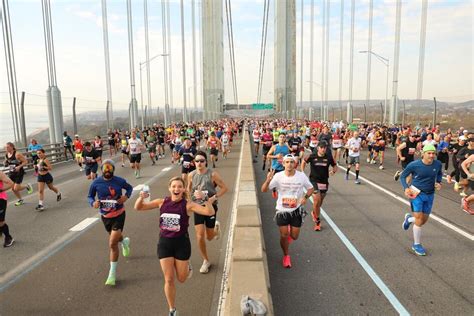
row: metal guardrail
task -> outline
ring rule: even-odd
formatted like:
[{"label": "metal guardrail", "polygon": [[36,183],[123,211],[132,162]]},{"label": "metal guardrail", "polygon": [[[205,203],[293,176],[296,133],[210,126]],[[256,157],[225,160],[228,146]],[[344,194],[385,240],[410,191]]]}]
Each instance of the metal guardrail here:
[{"label": "metal guardrail", "polygon": [[[52,164],[56,164],[61,162],[66,161],[66,156],[64,154],[64,147],[62,142],[60,143],[46,144],[42,146],[45,151],[46,156]],[[28,151],[27,147],[16,148],[16,151],[22,153],[29,163],[24,167],[25,171],[32,170],[33,168],[33,161],[32,157],[31,152]],[[0,149],[0,159],[1,163],[0,166],[0,170],[8,174],[9,170],[4,164],[6,157],[6,152],[4,149]],[[104,152],[109,150],[109,146],[107,141],[103,141],[103,150]],[[103,139],[107,139],[107,135],[101,138]],[[73,155],[72,159],[76,158]]]}]

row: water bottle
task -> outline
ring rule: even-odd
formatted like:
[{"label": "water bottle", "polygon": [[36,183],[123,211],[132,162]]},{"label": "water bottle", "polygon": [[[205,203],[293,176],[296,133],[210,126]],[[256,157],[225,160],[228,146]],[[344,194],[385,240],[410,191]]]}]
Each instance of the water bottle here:
[{"label": "water bottle", "polygon": [[150,202],[151,198],[150,194],[150,190],[149,186],[145,184],[144,186],[143,184],[142,192],[146,193],[147,195],[147,197],[143,199],[146,202]]}]

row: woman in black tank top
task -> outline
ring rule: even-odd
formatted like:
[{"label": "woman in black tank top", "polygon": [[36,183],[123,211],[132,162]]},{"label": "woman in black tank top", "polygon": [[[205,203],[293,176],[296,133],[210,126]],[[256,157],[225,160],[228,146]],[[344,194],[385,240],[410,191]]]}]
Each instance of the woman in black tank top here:
[{"label": "woman in black tank top", "polygon": [[28,163],[26,159],[21,153],[17,152],[15,147],[13,143],[9,142],[5,145],[6,152],[6,156],[5,165],[9,170],[9,178],[15,183],[12,189],[13,192],[18,199],[14,206],[18,206],[23,204],[23,200],[20,193],[22,190],[27,189],[28,194],[31,194],[33,191],[32,185],[28,183],[26,186],[21,185],[23,178],[25,172],[23,167]]}]

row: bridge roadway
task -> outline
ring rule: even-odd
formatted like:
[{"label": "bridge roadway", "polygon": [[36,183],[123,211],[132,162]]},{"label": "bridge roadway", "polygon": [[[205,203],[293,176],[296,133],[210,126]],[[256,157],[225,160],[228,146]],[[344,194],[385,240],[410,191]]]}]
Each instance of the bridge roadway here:
[{"label": "bridge roadway", "polygon": [[[446,185],[437,195],[433,212],[442,222],[430,220],[423,230],[423,241],[429,256],[419,258],[411,253],[412,233],[401,230],[403,215],[409,209],[406,205],[364,181],[358,186],[343,179],[344,169],[330,179],[331,186],[323,207],[325,211],[377,275],[399,303],[391,303],[386,296],[351,253],[324,217],[322,232],[313,232],[311,219],[307,217],[299,239],[290,246],[293,269],[282,269],[278,232],[273,219],[275,202],[268,193],[258,193],[270,276],[271,291],[276,315],[397,314],[396,306],[403,308],[412,314],[437,314],[472,315],[474,311],[472,263],[474,259],[472,248],[474,229],[474,219],[460,210],[459,195]],[[114,289],[103,286],[108,270],[106,232],[99,221],[79,233],[68,230],[85,218],[97,217],[96,210],[89,208],[85,198],[89,183],[69,161],[54,168],[55,182],[63,193],[63,201],[56,205],[53,193],[46,192],[46,209],[42,214],[33,210],[37,200],[36,194],[26,197],[26,204],[15,208],[10,201],[7,212],[7,221],[17,242],[13,248],[0,250],[0,285],[4,290],[0,292],[0,315],[109,314],[119,312],[125,314],[166,315],[162,275],[156,255],[157,227],[157,212],[139,213],[132,210],[133,197],[127,204],[127,218],[124,233],[131,237],[132,256],[128,259],[120,258],[118,268],[118,284]],[[234,149],[227,161],[219,160],[218,169],[230,188],[230,193],[221,200],[219,215],[224,233],[219,241],[210,242],[208,246],[214,267],[207,276],[198,273],[201,262],[195,243],[194,230],[190,229],[193,250],[192,261],[195,272],[193,278],[182,285],[178,285],[177,305],[181,315],[215,315],[221,282],[231,203],[233,198],[235,174],[238,161],[238,151]],[[130,168],[118,168],[117,174],[126,177],[134,186],[146,182],[150,183],[153,197],[162,196],[167,193],[167,179],[180,173],[175,165],[169,170],[169,160],[160,160],[155,167],[144,157],[143,179],[135,179]],[[362,162],[361,176],[402,197],[400,184],[392,180],[396,167],[393,151],[387,150],[386,170],[381,171],[375,166]],[[259,162],[254,164],[258,189],[265,178]],[[464,235],[452,229],[460,228]],[[452,228],[441,223],[448,221]],[[26,179],[32,181],[31,174]]]},{"label": "bridge roadway", "polygon": [[[113,289],[104,285],[109,268],[107,235],[100,220],[77,233],[68,230],[86,218],[98,218],[96,210],[89,207],[86,197],[90,183],[71,161],[54,166],[53,173],[55,183],[63,194],[63,200],[57,204],[54,193],[46,192],[45,204],[47,209],[40,213],[34,210],[37,202],[37,192],[25,198],[25,205],[17,207],[13,206],[13,194],[9,193],[9,202],[6,219],[16,241],[13,248],[0,248],[0,315],[108,315],[115,313],[130,315],[167,315],[167,305],[163,290],[163,278],[156,252],[156,245],[158,238],[158,211],[138,212],[133,210],[136,194],[126,203],[127,216],[124,231],[125,235],[131,237],[131,257],[127,258],[120,256],[117,271],[117,284]],[[197,248],[193,226],[189,228],[192,244],[192,254],[191,261],[194,268],[194,276],[184,284],[177,284],[177,306],[181,315],[216,315],[224,263],[230,211],[234,196],[235,176],[240,154],[240,142],[238,138],[227,160],[219,159],[217,169],[230,189],[229,193],[220,199],[218,216],[223,231],[222,238],[208,243],[208,252],[213,265],[207,276],[199,273],[202,261]],[[153,167],[146,153],[142,155],[142,178],[136,180],[130,167],[120,168],[120,162],[116,164],[117,175],[124,177],[134,186],[144,183],[150,183],[152,198],[163,197],[169,194],[167,187],[169,178],[180,175],[180,166],[171,165],[170,159],[160,160]],[[34,181],[30,172],[25,181]]]},{"label": "bridge roadway", "polygon": [[[259,193],[259,198],[269,269],[272,298],[276,315],[359,315],[364,314],[391,315],[404,310],[411,314],[474,315],[474,275],[472,265],[474,258],[473,246],[474,218],[460,210],[460,195],[452,191],[452,185],[446,185],[436,195],[433,213],[439,217],[441,222],[432,219],[424,226],[422,241],[429,254],[425,257],[418,257],[411,252],[412,230],[406,231],[401,228],[404,214],[410,210],[408,206],[363,180],[361,185],[354,184],[354,174],[349,181],[344,180],[345,171],[340,167],[338,173],[330,178],[329,192],[324,202],[323,209],[349,241],[358,251],[375,273],[396,298],[392,305],[380,289],[351,253],[333,228],[328,225],[328,220],[323,216],[322,231],[314,232],[310,214],[306,219],[299,239],[290,246],[293,268],[285,269],[281,266],[282,254],[279,244],[279,232],[273,219],[275,201],[269,193]],[[392,179],[397,168],[394,151],[388,148],[385,170],[379,170],[377,165],[370,165],[363,160],[360,175],[405,200],[400,183]],[[257,186],[261,186],[265,178],[260,155],[255,166]],[[465,236],[442,224],[446,221],[456,229],[463,229]],[[399,310],[394,309],[396,299],[399,303]]]}]

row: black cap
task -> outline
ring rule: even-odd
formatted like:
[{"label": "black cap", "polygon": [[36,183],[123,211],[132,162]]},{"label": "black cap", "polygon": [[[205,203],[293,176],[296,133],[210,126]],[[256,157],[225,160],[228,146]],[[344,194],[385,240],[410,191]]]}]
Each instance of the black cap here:
[{"label": "black cap", "polygon": [[84,143],[84,146],[91,146],[91,143],[88,141]]}]

